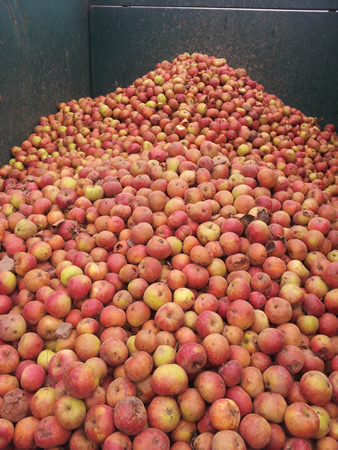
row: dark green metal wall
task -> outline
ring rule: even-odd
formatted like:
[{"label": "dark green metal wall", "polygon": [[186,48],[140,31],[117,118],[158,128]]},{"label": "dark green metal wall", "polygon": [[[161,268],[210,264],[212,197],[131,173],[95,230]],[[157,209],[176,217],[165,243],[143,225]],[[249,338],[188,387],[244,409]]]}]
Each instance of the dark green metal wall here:
[{"label": "dark green metal wall", "polygon": [[88,0],[0,0],[0,163],[8,162],[11,147],[20,144],[33,130],[40,116],[56,112],[58,103],[90,94],[89,44],[88,27]]},{"label": "dark green metal wall", "polygon": [[337,84],[338,62],[338,0],[0,0],[0,163],[8,162],[11,147],[20,144],[33,130],[40,116],[55,112],[59,102],[90,95],[106,94],[119,86],[125,86],[155,67],[156,63],[165,59],[171,60],[180,53],[197,51],[223,57],[234,67],[245,67],[252,78],[262,83],[268,91],[277,94],[285,103],[299,108],[309,115],[325,118],[322,123],[338,123],[338,93]]}]

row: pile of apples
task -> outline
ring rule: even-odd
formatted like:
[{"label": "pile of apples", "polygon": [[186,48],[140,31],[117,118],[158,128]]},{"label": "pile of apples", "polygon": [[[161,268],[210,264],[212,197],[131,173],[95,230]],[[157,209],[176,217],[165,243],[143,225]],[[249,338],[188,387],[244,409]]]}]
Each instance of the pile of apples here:
[{"label": "pile of apples", "polygon": [[0,171],[0,449],[187,450],[277,449],[292,450],[337,450],[338,428],[338,138],[333,125],[319,126],[316,119],[286,105],[248,76],[244,68],[231,69],[225,59],[184,53],[171,62],[165,61],[128,87],[94,99],[88,97],[59,104],[59,112],[42,118],[28,139],[12,149],[13,158]]}]

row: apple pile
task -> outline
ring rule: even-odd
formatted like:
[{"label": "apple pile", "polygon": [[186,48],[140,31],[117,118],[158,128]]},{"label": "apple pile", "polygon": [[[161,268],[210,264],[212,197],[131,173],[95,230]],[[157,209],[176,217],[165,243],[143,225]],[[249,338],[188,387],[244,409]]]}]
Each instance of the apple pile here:
[{"label": "apple pile", "polygon": [[11,149],[13,157],[0,171],[0,448],[13,449],[187,450],[277,449],[292,450],[337,450],[338,426],[338,139],[334,125],[319,126],[316,119],[286,105],[249,77],[243,68],[233,69],[222,59],[198,53],[184,53],[171,62],[165,61],[128,87],[94,99],[88,97],[59,104],[58,113],[42,117],[29,138]]}]

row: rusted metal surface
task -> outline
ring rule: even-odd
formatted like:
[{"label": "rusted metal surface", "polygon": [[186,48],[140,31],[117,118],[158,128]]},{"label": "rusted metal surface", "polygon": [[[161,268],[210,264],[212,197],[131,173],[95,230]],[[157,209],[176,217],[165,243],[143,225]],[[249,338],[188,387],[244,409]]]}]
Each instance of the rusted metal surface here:
[{"label": "rusted metal surface", "polygon": [[264,85],[266,90],[279,96],[285,103],[300,109],[309,115],[324,118],[323,123],[338,123],[338,92],[336,85],[338,66],[338,12],[315,12],[213,9],[145,7],[135,8],[90,6],[92,91],[94,95],[103,94],[113,90],[118,86],[127,86],[136,78],[155,68],[156,63],[165,59],[170,60],[180,53],[197,51],[225,58],[232,67],[245,67],[250,76]]},{"label": "rusted metal surface", "polygon": [[11,147],[20,144],[33,130],[40,116],[47,115],[56,111],[58,103],[90,94],[89,65],[88,8],[87,0],[0,0],[0,162],[5,164],[9,160]]}]

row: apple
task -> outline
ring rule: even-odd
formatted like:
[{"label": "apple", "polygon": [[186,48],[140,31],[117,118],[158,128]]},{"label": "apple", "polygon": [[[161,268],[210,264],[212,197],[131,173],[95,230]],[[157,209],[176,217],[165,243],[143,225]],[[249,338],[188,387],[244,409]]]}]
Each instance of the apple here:
[{"label": "apple", "polygon": [[63,349],[54,354],[49,361],[48,366],[48,374],[51,379],[56,383],[62,380],[65,369],[75,362],[79,361],[78,357],[74,351],[70,349]]},{"label": "apple", "polygon": [[34,392],[41,388],[45,381],[46,373],[44,369],[40,365],[36,364],[31,364],[25,368],[22,373],[20,380],[21,385],[23,389],[30,392]]},{"label": "apple", "polygon": [[282,423],[283,421],[285,412],[287,407],[287,403],[281,395],[277,393],[267,392],[262,392],[254,399],[253,406],[253,412],[263,417],[270,422],[277,423]]},{"label": "apple", "polygon": [[176,352],[174,348],[169,345],[163,344],[158,344],[152,356],[153,357],[154,367],[158,367],[164,364],[170,364],[175,363],[176,359]]},{"label": "apple", "polygon": [[169,450],[170,446],[170,442],[168,436],[162,431],[158,429],[154,428],[147,428],[142,431],[134,438],[133,443],[133,449],[137,450],[141,450],[145,448],[151,448],[165,450]]},{"label": "apple", "polygon": [[218,430],[236,430],[240,422],[240,411],[237,405],[233,400],[229,399],[218,399],[213,402],[210,408],[210,415],[211,423],[214,428]]},{"label": "apple", "polygon": [[218,399],[223,398],[225,394],[226,389],[225,384],[222,377],[216,373],[211,371],[203,371],[197,375],[194,381],[194,388],[196,388],[203,399],[209,403],[211,403]]},{"label": "apple", "polygon": [[291,375],[288,370],[284,367],[280,365],[274,365],[276,366],[271,366],[266,369],[263,373],[263,379],[265,388],[269,391],[281,394],[284,398],[288,395],[292,387],[293,379]]},{"label": "apple", "polygon": [[43,387],[35,392],[30,402],[30,409],[33,416],[38,419],[41,419],[48,416],[53,415],[53,409],[55,401],[56,401],[55,390],[53,387]]},{"label": "apple", "polygon": [[306,398],[307,401],[314,405],[323,406],[331,400],[332,396],[332,386],[327,376],[321,372],[314,370],[306,372],[301,378],[300,381],[300,387],[302,395]]},{"label": "apple", "polygon": [[34,443],[34,433],[39,421],[37,418],[30,416],[21,419],[15,426],[13,438],[13,444],[18,448],[34,448],[35,444]]},{"label": "apple", "polygon": [[22,390],[23,389],[15,388],[14,389],[10,389],[3,395],[3,399],[0,412],[2,418],[8,420],[12,422],[17,422],[23,418],[27,416],[29,409],[29,404],[28,402],[29,394]]},{"label": "apple", "polygon": [[135,353],[131,354],[124,364],[124,370],[126,375],[130,381],[135,382],[139,382],[147,378],[152,371],[153,365],[153,360],[150,354],[146,352],[142,351],[138,351]]},{"label": "apple", "polygon": [[261,372],[258,368],[249,366],[250,367],[244,367],[242,374],[241,379],[240,385],[251,398],[255,398],[264,391],[263,377]]},{"label": "apple", "polygon": [[99,354],[101,359],[109,366],[114,366],[112,367],[118,366],[124,363],[128,357],[128,350],[125,344],[121,340],[117,338],[111,337],[112,338],[105,339],[102,343],[99,350]]},{"label": "apple", "polygon": [[152,399],[147,409],[148,420],[150,427],[156,428],[166,433],[168,433],[175,429],[178,424],[180,420],[180,412],[179,407],[174,397],[168,396],[160,396],[158,395]]},{"label": "apple", "polygon": [[313,437],[316,439],[321,439],[326,436],[329,432],[331,423],[331,419],[327,411],[322,407],[315,405],[311,405],[312,409],[317,413],[319,420],[320,424],[318,433]]},{"label": "apple", "polygon": [[135,435],[141,433],[145,427],[147,420],[147,412],[143,403],[139,398],[133,396],[129,396],[122,399],[117,403],[114,409],[114,420],[116,428],[128,436]]},{"label": "apple", "polygon": [[241,417],[246,415],[252,412],[252,401],[250,397],[246,391],[242,388],[239,386],[234,386],[228,389],[227,389],[225,397],[234,401],[238,407],[241,415]]},{"label": "apple", "polygon": [[206,404],[199,392],[196,388],[187,388],[184,392],[178,395],[177,399],[179,406],[180,411],[182,418],[189,422],[196,422],[202,418],[205,412]]},{"label": "apple", "polygon": [[104,404],[98,404],[89,409],[85,418],[84,423],[84,427],[85,433],[89,441],[99,444],[103,443],[108,436],[115,431],[115,426],[114,419],[115,421],[114,413],[113,409],[109,406]]},{"label": "apple", "polygon": [[64,428],[59,424],[55,416],[47,416],[40,421],[36,427],[34,433],[34,439],[35,443],[38,447],[47,448],[66,444],[71,436],[71,431]]},{"label": "apple", "polygon": [[187,343],[181,346],[177,353],[176,358],[176,362],[184,369],[187,374],[192,374],[197,372],[206,364],[207,360],[207,354],[204,347],[200,344],[193,342]]},{"label": "apple", "polygon": [[146,305],[153,310],[157,311],[160,307],[167,303],[172,301],[172,294],[169,288],[162,282],[158,282],[152,284],[145,290],[143,299]]},{"label": "apple", "polygon": [[188,379],[187,375],[185,371],[180,365],[176,364],[164,364],[154,370],[152,377],[152,385],[154,392],[158,395],[176,395],[180,394],[186,390],[188,385]]},{"label": "apple", "polygon": [[84,399],[89,397],[95,390],[98,385],[99,381],[97,376],[90,367],[81,362],[74,362],[65,369],[63,376],[63,381],[68,392],[73,396],[79,399]]},{"label": "apple", "polygon": [[69,445],[70,450],[78,450],[82,449],[91,450],[97,450],[99,446],[93,442],[88,439],[83,428],[79,428],[73,432],[68,443]]},{"label": "apple", "polygon": [[271,427],[268,421],[263,417],[254,413],[246,415],[240,422],[239,430],[240,434],[244,440],[251,448],[256,449],[262,448],[266,446],[269,442],[272,434]]},{"label": "apple", "polygon": [[176,331],[183,326],[184,322],[184,310],[177,303],[169,302],[159,307],[159,308],[156,312],[154,319],[156,324],[162,330],[171,332]]},{"label": "apple", "polygon": [[284,336],[282,332],[275,328],[266,328],[260,332],[258,336],[257,341],[258,346],[262,352],[269,355],[274,354],[280,352],[284,348],[285,342]]},{"label": "apple", "polygon": [[[15,348],[10,345],[6,344],[4,344],[0,346],[0,375],[7,374],[14,372],[18,365],[20,361],[20,356],[21,356]],[[19,345],[21,341],[22,340],[20,340]],[[24,334],[23,337],[25,336]]]},{"label": "apple", "polygon": [[59,424],[65,429],[72,430],[80,427],[84,421],[86,416],[86,408],[85,404],[82,400],[75,398],[70,395],[64,395],[57,399],[53,406],[53,412]]},{"label": "apple", "polygon": [[221,430],[214,434],[212,440],[212,448],[215,450],[222,450],[224,447],[224,442],[227,442],[227,445],[229,445],[229,448],[235,448],[239,450],[245,450],[246,446],[244,441],[240,435],[236,431],[230,430]]},{"label": "apple", "polygon": [[2,448],[6,448],[11,442],[13,438],[14,434],[14,425],[10,421],[3,418],[0,418],[0,432],[1,430],[0,437],[0,444]]},{"label": "apple", "polygon": [[284,421],[288,431],[294,436],[307,439],[315,436],[319,432],[320,422],[317,414],[310,406],[303,402],[295,402],[288,406],[285,412]]},{"label": "apple", "polygon": [[25,319],[19,314],[10,313],[0,316],[0,338],[4,341],[10,342],[21,338],[24,334],[26,332],[27,326]]}]

